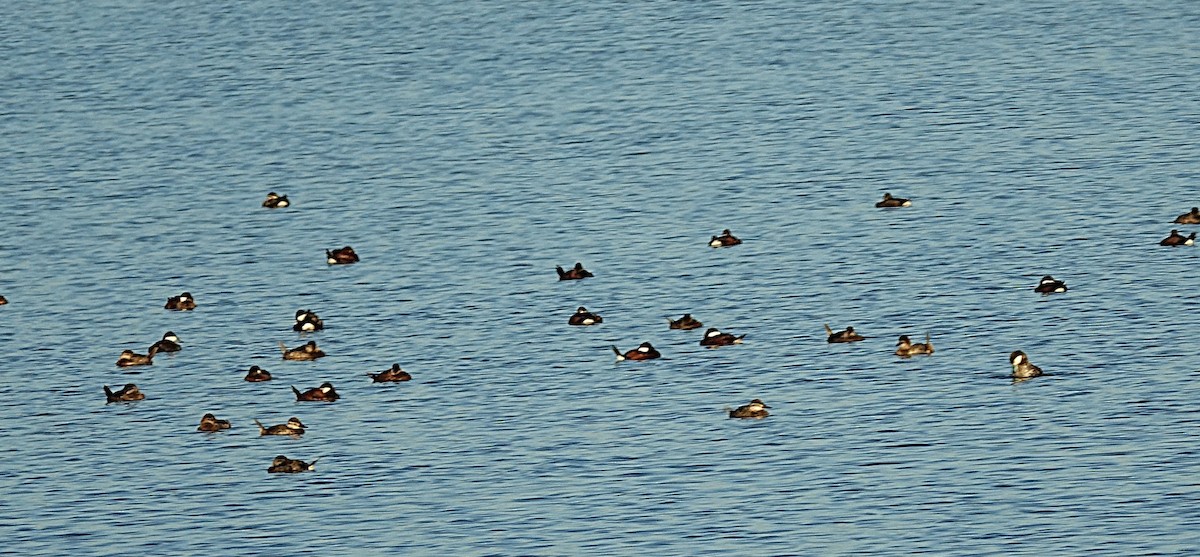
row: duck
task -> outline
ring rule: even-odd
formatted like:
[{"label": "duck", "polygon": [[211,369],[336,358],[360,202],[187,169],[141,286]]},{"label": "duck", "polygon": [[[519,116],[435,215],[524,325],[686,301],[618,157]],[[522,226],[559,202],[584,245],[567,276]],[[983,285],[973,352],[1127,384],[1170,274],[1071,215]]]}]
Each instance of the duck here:
[{"label": "duck", "polygon": [[612,349],[616,355],[618,361],[629,360],[646,360],[660,358],[661,354],[648,342],[644,342],[637,348],[623,353],[613,344]]},{"label": "duck", "polygon": [[332,402],[337,400],[341,397],[336,391],[331,383],[325,382],[318,387],[302,392],[292,386],[292,389],[296,397],[297,401],[313,401]]},{"label": "duck", "polygon": [[909,199],[895,198],[889,193],[884,193],[882,200],[876,203],[874,207],[882,208],[910,207],[912,204]]},{"label": "duck", "polygon": [[147,355],[136,354],[131,350],[123,350],[115,364],[119,367],[126,367],[146,365],[152,365],[152,359],[159,351],[157,344],[151,346]]},{"label": "duck", "polygon": [[326,250],[327,262],[329,265],[340,264],[350,264],[359,262],[359,257],[350,246],[345,246],[341,248],[333,250]]},{"label": "duck", "polygon": [[315,470],[315,465],[319,458],[312,461],[312,463],[307,463],[301,460],[291,459],[283,455],[279,455],[274,458],[271,465],[268,469],[268,473],[297,473],[307,471]]},{"label": "duck", "polygon": [[602,323],[603,319],[598,315],[588,311],[585,307],[580,306],[575,313],[569,318],[568,323],[570,325],[581,326],[587,326],[595,324]]},{"label": "duck", "polygon": [[157,349],[156,352],[175,352],[181,350],[180,341],[179,337],[173,331],[167,331],[162,338],[150,347],[151,350]]},{"label": "duck", "polygon": [[708,245],[715,248],[722,247],[729,247],[741,244],[742,242],[740,239],[732,235],[730,229],[723,229],[721,236],[712,236]]},{"label": "duck", "polygon": [[1067,292],[1068,288],[1065,282],[1055,279],[1049,275],[1045,275],[1039,282],[1033,291],[1044,294]]},{"label": "duck", "polygon": [[144,396],[135,384],[130,383],[125,385],[123,388],[115,392],[111,390],[106,384],[103,388],[107,399],[107,403],[143,400]]},{"label": "duck", "polygon": [[309,310],[297,310],[295,317],[295,322],[293,326],[293,330],[299,332],[310,332],[324,330],[323,321],[319,318],[317,314]]},{"label": "duck", "polygon": [[1177,230],[1172,229],[1170,235],[1166,238],[1159,242],[1161,246],[1178,246],[1182,245],[1189,246],[1193,245],[1196,238],[1196,232],[1192,232],[1189,236],[1185,237],[1179,234]]},{"label": "duck", "polygon": [[701,322],[693,318],[693,316],[689,313],[685,313],[679,320],[673,320],[669,317],[667,317],[670,329],[689,330],[699,328],[703,326]]},{"label": "duck", "polygon": [[256,419],[254,421],[259,428],[260,432],[260,436],[275,435],[280,435],[299,436],[304,434],[306,426],[296,417],[290,417],[286,423],[269,426],[264,426],[261,422]]},{"label": "duck", "polygon": [[395,363],[391,368],[378,373],[367,373],[375,383],[384,382],[397,382],[408,381],[412,379],[411,375],[406,371],[402,370],[399,364]]},{"label": "duck", "polygon": [[900,335],[895,352],[895,355],[906,358],[916,355],[929,355],[934,353],[934,348],[930,340],[929,334],[927,333],[925,343],[912,343],[907,335]]},{"label": "duck", "polygon": [[770,413],[766,410],[771,407],[767,405],[761,400],[756,398],[749,403],[729,411],[729,418],[742,418],[761,419],[767,417]]},{"label": "duck", "polygon": [[706,332],[704,336],[700,341],[700,345],[712,347],[719,346],[723,346],[743,343],[744,334],[740,336],[735,336],[729,333],[724,333],[715,328],[709,328]]},{"label": "duck", "polygon": [[256,365],[252,365],[249,369],[244,379],[246,382],[263,382],[272,380],[271,374],[267,370],[263,369]]},{"label": "duck", "polygon": [[206,413],[201,419],[197,431],[208,432],[213,432],[231,428],[231,423],[227,420],[221,420],[215,417],[215,415],[211,413]]},{"label": "duck", "polygon": [[164,307],[164,308],[169,310],[186,311],[195,310],[196,304],[190,292],[182,292],[179,296],[169,297]]},{"label": "duck", "polygon": [[275,192],[268,192],[266,199],[262,202],[262,207],[271,208],[283,208],[288,207],[290,203],[286,195],[280,195]]},{"label": "duck", "polygon": [[298,348],[288,349],[284,343],[278,342],[283,353],[283,360],[309,361],[317,359],[326,355],[323,351],[319,349],[314,341],[310,341]]},{"label": "duck", "polygon": [[1172,223],[1187,224],[1200,224],[1200,208],[1194,206],[1189,213],[1185,213],[1177,217]]},{"label": "duck", "polygon": [[584,269],[581,263],[577,262],[571,270],[566,271],[560,266],[556,266],[556,270],[560,280],[580,280],[585,278],[594,277],[592,273]]},{"label": "duck", "polygon": [[1010,353],[1010,362],[1013,368],[1012,377],[1016,379],[1025,379],[1038,376],[1043,375],[1042,370],[1038,367],[1029,362],[1028,357],[1023,351],[1017,350]]},{"label": "duck", "polygon": [[825,323],[824,328],[828,335],[827,340],[828,343],[844,343],[860,341],[866,338],[855,332],[853,327],[848,327],[843,331],[835,332]]}]

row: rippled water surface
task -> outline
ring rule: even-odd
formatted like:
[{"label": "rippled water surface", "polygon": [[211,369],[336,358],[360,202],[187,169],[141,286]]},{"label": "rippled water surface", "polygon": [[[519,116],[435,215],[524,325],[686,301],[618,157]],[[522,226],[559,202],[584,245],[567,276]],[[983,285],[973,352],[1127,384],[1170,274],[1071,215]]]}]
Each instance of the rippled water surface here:
[{"label": "rippled water surface", "polygon": [[[0,537],[14,554],[853,555],[1193,555],[1200,551],[1198,464],[1197,249],[1157,246],[1196,198],[1200,4],[1174,1],[816,2],[144,2],[16,2],[0,5],[1,293],[11,301],[0,309]],[[701,331],[668,330],[665,317],[684,313],[747,338],[744,345],[711,350],[698,346]],[[142,351],[171,329],[186,347],[139,369],[113,366],[122,349]],[[896,336],[929,333],[938,352],[904,361],[891,355]],[[310,426],[303,438],[259,438],[253,419],[280,424],[293,414]],[[344,396],[334,404],[296,403],[288,386],[311,387],[330,380]],[[1022,348],[1048,375],[1014,385],[1006,358]],[[315,340],[330,356],[315,362],[282,362],[278,347]],[[105,405],[101,386],[135,382],[147,394],[144,402]],[[658,361],[614,363],[611,344],[626,350],[646,340],[664,352]],[[313,473],[267,475],[274,455],[321,461]],[[729,420],[725,410],[758,397],[773,407],[767,420]],[[319,312],[328,329],[303,336],[289,329],[295,309]],[[400,362],[414,381],[373,385],[365,374]],[[361,263],[327,267],[323,250],[352,244]],[[233,421],[233,429],[212,435],[193,431],[205,411]],[[567,317],[581,304],[605,317],[599,327],[567,327]],[[823,323],[869,336],[854,345],[826,344]],[[1031,290],[1045,273],[1067,281],[1069,293],[1042,297]],[[581,261],[596,277],[559,283],[553,267]],[[163,311],[164,300],[187,289],[199,301],[195,312]],[[884,191],[915,200],[911,209],[874,209]],[[705,246],[724,227],[746,240],[732,249]],[[288,195],[294,206],[274,211],[258,206],[269,190]],[[250,364],[271,370],[274,382],[244,383]]]}]

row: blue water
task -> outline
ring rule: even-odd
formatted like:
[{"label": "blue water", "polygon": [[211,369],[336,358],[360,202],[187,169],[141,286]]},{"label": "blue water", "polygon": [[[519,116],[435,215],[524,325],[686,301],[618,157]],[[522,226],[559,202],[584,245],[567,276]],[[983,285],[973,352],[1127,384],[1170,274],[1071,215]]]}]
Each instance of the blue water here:
[{"label": "blue water", "polygon": [[[815,2],[143,2],[16,2],[0,4],[0,231],[0,293],[11,301],[0,310],[0,537],[14,555],[436,554],[441,555],[1192,555],[1200,551],[1197,343],[1196,248],[1159,248],[1175,217],[1196,204],[1200,4],[1173,1]],[[665,318],[685,313],[748,339],[742,346],[703,350],[699,331],[668,331]],[[169,328],[186,347],[139,369],[113,366],[122,349],[143,351]],[[896,336],[930,333],[937,353],[903,361],[891,355]],[[310,427],[302,438],[259,438],[253,419],[279,424],[294,414]],[[334,404],[296,403],[288,386],[311,387],[330,380],[344,397]],[[1014,385],[1006,356],[1023,349],[1048,375]],[[330,356],[315,362],[282,362],[277,343],[295,346],[314,339]],[[610,344],[626,350],[646,340],[664,353],[662,361],[615,363]],[[728,420],[724,409],[762,397],[774,413],[763,421]],[[102,385],[139,384],[145,401],[105,406]],[[275,454],[321,462],[306,474],[267,475]],[[289,330],[295,309],[319,312],[328,329],[304,336]],[[414,381],[377,386],[364,375],[399,362]],[[853,345],[827,345],[823,323],[871,337]],[[324,249],[353,245],[362,263],[327,267]],[[579,260],[596,278],[558,283],[553,269]],[[566,320],[581,304],[605,317],[598,327],[567,327]],[[1045,273],[1068,282],[1069,293],[1044,297],[1031,291]],[[161,304],[186,289],[199,301],[195,312],[167,312]],[[205,411],[235,423],[218,435],[193,431]],[[913,208],[884,211],[872,207],[884,192],[913,199]],[[746,243],[717,251],[705,242],[728,227]],[[272,211],[258,206],[269,190],[288,195],[294,206]],[[274,382],[242,382],[250,364],[271,370]]]}]

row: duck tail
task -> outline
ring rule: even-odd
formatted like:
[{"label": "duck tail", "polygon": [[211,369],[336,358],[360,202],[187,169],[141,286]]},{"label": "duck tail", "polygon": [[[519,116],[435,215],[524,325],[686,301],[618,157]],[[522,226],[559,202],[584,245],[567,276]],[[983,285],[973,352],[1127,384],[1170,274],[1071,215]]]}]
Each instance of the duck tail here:
[{"label": "duck tail", "polygon": [[834,334],[832,330],[829,326],[828,324],[824,324],[824,328],[827,334],[827,335],[831,336]]},{"label": "duck tail", "polygon": [[113,391],[111,390],[109,386],[105,385],[103,388],[106,395],[107,402],[114,402],[117,398]]},{"label": "duck tail", "polygon": [[626,359],[625,357],[615,345],[612,345],[612,349],[613,351],[616,355],[617,361],[622,361]]},{"label": "duck tail", "polygon": [[931,338],[928,332],[927,331],[926,338],[926,344],[928,351],[931,355],[934,351],[934,346],[932,345]]},{"label": "duck tail", "polygon": [[560,266],[556,266],[556,271],[560,279],[561,279],[567,274],[565,270]]},{"label": "duck tail", "polygon": [[741,334],[743,335],[738,336],[734,341],[735,344],[739,344],[743,343],[744,339],[746,336],[746,334]]},{"label": "duck tail", "polygon": [[278,343],[281,350],[285,355],[288,351],[286,344],[281,341],[278,342]]},{"label": "duck tail", "polygon": [[266,428],[259,420],[255,419],[254,418],[253,422],[257,425],[260,430],[260,435],[261,435],[265,434],[266,430]]},{"label": "duck tail", "polygon": [[302,394],[298,389],[293,386],[291,386],[291,388],[295,395],[297,400],[301,400],[302,396]]},{"label": "duck tail", "polygon": [[307,470],[310,471],[315,471],[315,467],[316,463],[323,457],[316,457],[312,462],[307,465]]}]

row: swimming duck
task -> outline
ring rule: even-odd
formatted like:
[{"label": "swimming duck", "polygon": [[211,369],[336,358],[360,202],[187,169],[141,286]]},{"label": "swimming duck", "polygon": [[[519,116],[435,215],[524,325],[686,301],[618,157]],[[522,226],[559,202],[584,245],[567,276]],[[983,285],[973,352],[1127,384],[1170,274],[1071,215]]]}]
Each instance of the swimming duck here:
[{"label": "swimming duck", "polygon": [[299,347],[292,349],[288,349],[284,343],[280,342],[279,344],[283,353],[283,360],[289,360],[308,361],[317,359],[326,355],[323,351],[319,349],[314,341],[310,341]]},{"label": "swimming duck", "polygon": [[728,333],[723,333],[715,328],[709,328],[706,332],[704,336],[700,341],[700,346],[721,346],[737,344],[742,344],[745,335],[738,336]]},{"label": "swimming duck", "polygon": [[616,355],[618,361],[629,360],[646,360],[660,358],[661,354],[648,342],[644,342],[637,348],[623,353],[613,344],[612,349]]},{"label": "swimming duck", "polygon": [[297,310],[295,317],[295,322],[293,326],[293,330],[299,332],[310,332],[324,330],[323,321],[313,312],[309,310]]},{"label": "swimming duck", "polygon": [[581,306],[577,310],[577,312],[570,317],[568,321],[568,325],[584,326],[602,323],[603,319],[598,315],[588,311],[585,307]]},{"label": "swimming duck", "polygon": [[1035,292],[1044,294],[1064,292],[1068,290],[1067,285],[1062,281],[1054,279],[1052,276],[1046,275],[1041,279],[1039,283],[1035,288]]},{"label": "swimming duck", "polygon": [[881,208],[910,207],[912,204],[909,199],[895,198],[889,193],[885,193],[882,200],[876,203],[874,207]]},{"label": "swimming duck", "polygon": [[1196,238],[1196,232],[1192,232],[1189,236],[1185,237],[1178,233],[1178,231],[1173,229],[1168,237],[1159,242],[1161,246],[1177,246],[1184,245],[1189,246],[1193,245]]},{"label": "swimming duck", "polygon": [[411,375],[407,372],[401,369],[400,365],[396,363],[389,369],[379,373],[367,373],[375,383],[382,382],[398,382],[411,380]]},{"label": "swimming duck", "polygon": [[1200,224],[1200,208],[1194,206],[1189,213],[1182,214],[1173,221],[1174,223],[1185,224]]},{"label": "swimming duck", "polygon": [[332,402],[338,400],[340,397],[330,382],[325,382],[318,387],[302,392],[292,386],[292,389],[295,394],[297,401],[315,401]]},{"label": "swimming duck", "polygon": [[298,436],[304,434],[306,426],[296,417],[290,417],[285,424],[278,424],[270,426],[265,426],[256,419],[254,421],[258,426],[260,430],[260,436],[275,435],[281,435]]},{"label": "swimming duck", "polygon": [[213,432],[231,428],[231,423],[227,420],[221,420],[216,418],[214,414],[210,413],[206,413],[202,418],[196,431],[209,432]]},{"label": "swimming duck", "polygon": [[351,264],[359,261],[359,257],[350,246],[344,246],[343,248],[332,250],[326,250],[327,258],[327,262],[329,265],[340,264]]},{"label": "swimming duck", "polygon": [[749,403],[729,411],[729,418],[746,418],[761,419],[767,417],[770,413],[766,410],[771,407],[767,405],[761,400],[756,398]]},{"label": "swimming duck", "polygon": [[690,313],[685,313],[679,320],[673,320],[669,317],[667,317],[669,324],[669,328],[672,329],[689,330],[699,328],[703,326],[701,322],[693,318]]},{"label": "swimming duck", "polygon": [[125,367],[145,365],[152,365],[152,359],[158,351],[157,344],[151,346],[147,355],[136,354],[131,350],[123,350],[115,364],[119,367]]},{"label": "swimming duck", "polygon": [[164,307],[165,309],[172,310],[177,310],[181,311],[186,310],[195,310],[196,304],[190,292],[183,292],[180,296],[169,297]]},{"label": "swimming duck", "polygon": [[312,463],[307,463],[300,460],[290,459],[282,455],[274,457],[272,464],[268,469],[268,473],[297,473],[307,471],[315,470],[315,463],[320,459],[314,459]]},{"label": "swimming duck", "polygon": [[709,245],[714,248],[721,247],[728,247],[738,245],[742,243],[740,239],[732,235],[730,229],[723,229],[721,236],[712,236]]},{"label": "swimming duck", "polygon": [[105,385],[104,390],[108,403],[116,402],[133,401],[141,400],[145,398],[138,388],[135,384],[130,383],[125,385],[123,388],[115,392],[111,390],[109,386]]},{"label": "swimming duck", "polygon": [[262,206],[268,208],[283,208],[288,207],[290,203],[286,195],[281,196],[274,192],[269,192],[267,195],[266,200],[263,201]]},{"label": "swimming duck", "polygon": [[898,340],[897,347],[895,353],[898,356],[905,358],[910,357],[915,355],[930,354],[934,353],[934,348],[930,340],[928,332],[926,338],[926,343],[912,343],[907,335],[901,335]]},{"label": "swimming duck", "polygon": [[180,341],[179,337],[171,331],[167,331],[162,338],[149,348],[154,349],[158,352],[173,352],[181,350]]},{"label": "swimming duck", "polygon": [[259,382],[270,381],[272,378],[271,374],[266,370],[256,365],[252,365],[249,369],[244,379],[246,382]]},{"label": "swimming duck", "polygon": [[1022,351],[1018,350],[1010,353],[1010,362],[1013,368],[1012,377],[1018,379],[1024,379],[1039,376],[1043,374],[1042,370],[1038,367],[1030,363],[1026,354]]},{"label": "swimming duck", "polygon": [[590,277],[595,277],[592,273],[584,269],[581,263],[577,262],[573,268],[565,272],[561,266],[555,266],[560,280],[578,280]]},{"label": "swimming duck", "polygon": [[828,343],[846,343],[864,340],[865,338],[856,333],[853,327],[847,327],[844,331],[834,332],[826,323],[824,327],[828,335],[827,340]]}]

